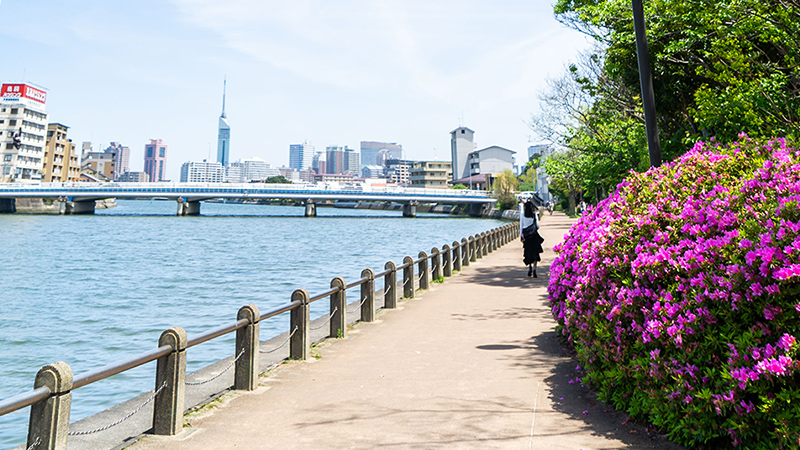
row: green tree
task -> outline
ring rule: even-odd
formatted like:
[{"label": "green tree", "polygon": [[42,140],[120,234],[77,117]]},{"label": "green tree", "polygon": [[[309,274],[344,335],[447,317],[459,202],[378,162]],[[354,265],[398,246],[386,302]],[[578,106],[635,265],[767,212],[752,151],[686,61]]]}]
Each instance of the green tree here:
[{"label": "green tree", "polygon": [[568,148],[564,148],[555,152],[545,160],[545,168],[548,174],[552,177],[551,188],[562,195],[559,195],[568,201],[568,213],[574,214],[578,196],[584,188],[587,167],[591,166],[591,159],[585,154],[578,150]]},{"label": "green tree", "polygon": [[292,182],[290,181],[283,176],[280,175],[276,176],[269,177],[263,182],[268,183],[273,183],[288,184]]},{"label": "green tree", "polygon": [[515,208],[517,204],[517,200],[514,194],[516,192],[518,185],[517,179],[509,169],[506,169],[495,178],[492,188],[495,196],[498,202],[498,208],[503,210]]}]

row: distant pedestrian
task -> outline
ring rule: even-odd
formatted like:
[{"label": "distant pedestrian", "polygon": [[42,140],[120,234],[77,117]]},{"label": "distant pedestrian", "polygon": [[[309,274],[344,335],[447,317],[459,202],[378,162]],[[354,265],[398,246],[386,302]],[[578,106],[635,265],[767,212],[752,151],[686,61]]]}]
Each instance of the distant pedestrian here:
[{"label": "distant pedestrian", "polygon": [[528,268],[528,276],[536,278],[538,277],[536,270],[537,264],[541,259],[540,255],[543,251],[542,243],[545,241],[540,235],[538,231],[539,227],[538,215],[534,209],[533,200],[531,199],[520,204],[520,237],[523,244],[523,262]]}]

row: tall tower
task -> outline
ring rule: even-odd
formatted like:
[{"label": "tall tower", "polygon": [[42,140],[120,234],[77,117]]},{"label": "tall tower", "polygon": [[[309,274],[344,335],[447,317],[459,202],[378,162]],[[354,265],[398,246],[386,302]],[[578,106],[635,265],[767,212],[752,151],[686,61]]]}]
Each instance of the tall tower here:
[{"label": "tall tower", "polygon": [[229,165],[230,147],[230,126],[227,119],[225,111],[226,80],[226,79],[224,81],[222,111],[219,121],[218,138],[218,142],[217,161],[221,163],[223,167]]},{"label": "tall tower", "polygon": [[470,173],[468,163],[468,155],[475,150],[475,144],[473,140],[474,131],[466,127],[461,126],[451,132],[451,146],[452,168],[453,180],[469,177]]}]

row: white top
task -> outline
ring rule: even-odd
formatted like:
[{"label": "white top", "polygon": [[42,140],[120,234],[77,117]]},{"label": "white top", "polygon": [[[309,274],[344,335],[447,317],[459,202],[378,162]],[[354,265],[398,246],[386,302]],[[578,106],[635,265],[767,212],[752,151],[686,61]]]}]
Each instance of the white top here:
[{"label": "white top", "polygon": [[524,212],[524,203],[520,203],[519,206],[520,228],[520,237],[522,237],[522,230],[535,223],[538,229],[538,221],[537,214],[534,208],[534,218],[525,217]]}]

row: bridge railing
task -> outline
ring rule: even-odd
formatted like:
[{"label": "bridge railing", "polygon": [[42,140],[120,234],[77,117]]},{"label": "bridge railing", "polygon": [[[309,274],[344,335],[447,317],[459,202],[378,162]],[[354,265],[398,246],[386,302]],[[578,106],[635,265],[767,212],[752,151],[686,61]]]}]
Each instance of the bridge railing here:
[{"label": "bridge railing", "polygon": [[[31,406],[26,448],[32,450],[36,448],[66,449],[68,437],[102,432],[124,421],[153,400],[152,432],[158,435],[175,435],[182,429],[183,423],[185,389],[187,385],[209,382],[186,382],[186,350],[203,343],[236,332],[236,341],[233,361],[223,373],[234,367],[233,389],[252,391],[258,386],[260,353],[269,353],[289,344],[288,359],[308,360],[310,351],[310,303],[329,297],[330,310],[322,326],[329,324],[327,338],[341,338],[347,334],[347,313],[361,311],[355,321],[373,322],[376,315],[376,297],[383,297],[383,309],[396,309],[399,292],[406,299],[414,299],[416,290],[430,289],[431,283],[439,282],[519,236],[519,224],[514,222],[433,249],[420,252],[417,259],[407,255],[399,266],[390,261],[385,264],[384,271],[377,273],[368,268],[362,271],[361,278],[348,284],[342,277],[332,278],[329,290],[312,296],[303,289],[293,291],[290,301],[263,313],[253,304],[242,306],[237,312],[237,320],[189,338],[181,327],[174,327],[161,333],[157,348],[124,360],[75,376],[67,362],[58,362],[41,367],[34,379],[34,390],[0,400],[0,416]],[[147,401],[136,410],[111,424],[94,430],[70,431],[70,412],[72,391],[140,366],[157,360],[155,389]],[[271,350],[264,350],[259,339],[259,322],[290,312],[290,329],[283,344]],[[360,287],[357,300],[348,305],[346,298],[348,291]],[[383,278],[383,288],[375,291],[375,280]],[[402,284],[397,278],[399,273],[402,277]],[[351,312],[347,308],[355,305]]]},{"label": "bridge railing", "polygon": [[358,194],[399,194],[429,196],[443,196],[461,198],[485,198],[490,196],[489,192],[465,189],[438,189],[392,186],[352,185],[335,185],[321,184],[317,185],[305,184],[229,183],[181,183],[167,182],[143,183],[111,182],[107,183],[85,182],[65,182],[61,183],[0,183],[0,191],[9,192],[53,191],[67,190],[79,192],[86,191],[96,192],[115,191],[179,192],[191,189],[198,191],[227,192],[269,191],[282,192],[290,191],[316,193],[327,192]]}]

